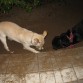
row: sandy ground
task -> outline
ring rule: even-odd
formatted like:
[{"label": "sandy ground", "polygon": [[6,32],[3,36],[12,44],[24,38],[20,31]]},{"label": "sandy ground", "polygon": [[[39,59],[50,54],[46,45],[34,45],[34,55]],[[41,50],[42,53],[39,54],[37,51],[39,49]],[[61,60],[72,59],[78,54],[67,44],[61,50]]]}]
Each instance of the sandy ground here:
[{"label": "sandy ground", "polygon": [[[38,33],[43,33],[44,30],[47,30],[48,31],[48,35],[45,40],[46,41],[45,46],[45,50],[43,51],[48,51],[53,50],[52,47],[51,43],[53,38],[55,37],[53,36],[56,36],[64,32],[68,29],[73,27],[76,24],[82,19],[83,19],[83,1],[80,3],[71,4],[63,5],[65,4],[60,5],[51,3],[51,4],[44,5],[40,7],[33,9],[34,10],[30,13],[28,13],[24,10],[23,9],[14,7],[10,12],[11,13],[5,14],[0,14],[0,21],[10,21],[14,22],[23,27]],[[22,45],[16,42],[12,41],[9,41],[7,38],[8,47],[9,45],[10,50],[14,51],[14,53],[27,53],[30,51],[27,51],[23,50]],[[0,52],[1,54],[5,53],[4,54],[8,53],[4,48],[1,42],[0,43]],[[77,43],[76,47],[81,46],[83,46],[83,42],[82,42],[78,44]]]}]

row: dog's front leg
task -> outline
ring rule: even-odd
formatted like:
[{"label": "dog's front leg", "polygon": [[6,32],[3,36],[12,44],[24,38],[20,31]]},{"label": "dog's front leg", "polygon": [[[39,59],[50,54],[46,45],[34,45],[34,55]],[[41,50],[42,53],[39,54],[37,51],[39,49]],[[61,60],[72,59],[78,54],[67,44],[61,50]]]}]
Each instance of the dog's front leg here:
[{"label": "dog's front leg", "polygon": [[29,46],[25,45],[23,45],[24,47],[24,49],[28,50],[34,53],[38,53],[40,52],[34,49]]}]

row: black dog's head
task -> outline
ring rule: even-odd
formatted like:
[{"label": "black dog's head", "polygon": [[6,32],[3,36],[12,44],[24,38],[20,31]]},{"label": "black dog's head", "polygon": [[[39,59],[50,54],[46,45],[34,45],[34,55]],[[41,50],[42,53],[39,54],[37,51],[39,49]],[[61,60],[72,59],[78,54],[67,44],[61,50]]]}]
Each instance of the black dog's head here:
[{"label": "black dog's head", "polygon": [[61,34],[60,36],[56,36],[53,40],[52,43],[53,49],[58,49],[68,47],[71,43],[67,37],[65,33]]},{"label": "black dog's head", "polygon": [[79,42],[79,40],[80,42],[82,38],[81,37],[75,28],[74,30],[70,31],[72,30],[68,30],[66,33],[62,33],[60,36],[56,36],[52,41],[52,43],[53,49],[57,49],[64,48],[69,46],[70,47],[75,44]]}]

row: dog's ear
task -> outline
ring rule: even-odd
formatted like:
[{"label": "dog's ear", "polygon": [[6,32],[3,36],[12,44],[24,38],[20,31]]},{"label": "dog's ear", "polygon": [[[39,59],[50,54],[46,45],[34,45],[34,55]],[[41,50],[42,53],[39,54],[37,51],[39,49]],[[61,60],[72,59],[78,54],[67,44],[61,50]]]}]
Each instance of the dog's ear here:
[{"label": "dog's ear", "polygon": [[39,43],[39,39],[37,37],[36,39],[35,37],[34,42],[35,45]]},{"label": "dog's ear", "polygon": [[47,31],[44,31],[43,34],[44,37],[46,37],[47,33]]}]

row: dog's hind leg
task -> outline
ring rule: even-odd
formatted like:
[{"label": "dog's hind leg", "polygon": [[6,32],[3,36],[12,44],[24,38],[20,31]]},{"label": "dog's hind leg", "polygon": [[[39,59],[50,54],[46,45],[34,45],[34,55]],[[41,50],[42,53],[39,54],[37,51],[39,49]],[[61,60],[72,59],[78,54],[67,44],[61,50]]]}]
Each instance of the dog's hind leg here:
[{"label": "dog's hind leg", "polygon": [[0,35],[0,39],[3,44],[5,49],[8,51],[10,51],[7,45],[6,38],[6,36],[4,35]]}]

